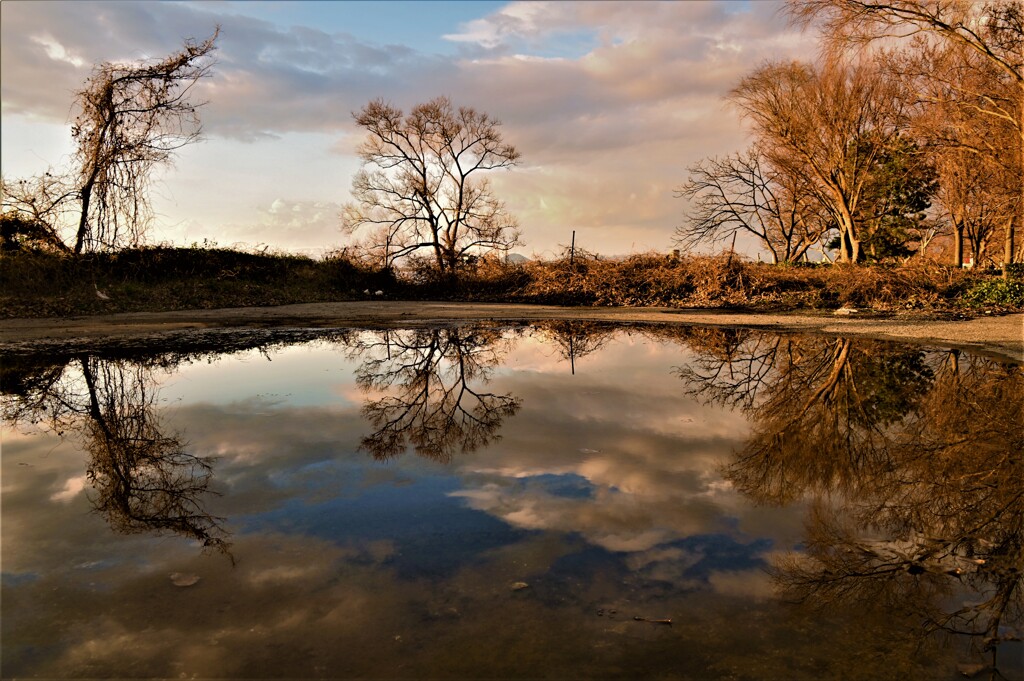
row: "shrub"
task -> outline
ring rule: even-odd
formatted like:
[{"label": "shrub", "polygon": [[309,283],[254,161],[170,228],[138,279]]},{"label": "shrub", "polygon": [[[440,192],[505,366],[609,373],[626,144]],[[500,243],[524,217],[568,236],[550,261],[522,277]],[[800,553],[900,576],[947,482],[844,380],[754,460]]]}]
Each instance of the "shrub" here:
[{"label": "shrub", "polygon": [[75,257],[38,251],[8,253],[0,256],[0,315],[8,317],[113,312],[143,310],[206,309],[210,308],[345,300],[361,296],[361,290],[394,290],[397,284],[392,273],[370,269],[341,256],[317,260],[301,255],[253,253],[217,248],[175,248],[161,246],[91,254]]},{"label": "shrub", "polygon": [[1005,265],[1006,275],[1008,279],[1024,280],[1024,262],[1019,262],[1017,263],[1012,263]]},{"label": "shrub", "polygon": [[844,305],[881,311],[948,308],[960,301],[967,307],[991,305],[1007,309],[1024,309],[1024,279],[998,279],[973,271],[920,261],[901,266],[798,266],[755,263],[731,255],[674,257],[650,252],[614,260],[578,249],[571,259],[568,252],[553,260],[511,264],[491,255],[464,264],[456,277],[440,277],[430,261],[398,272],[382,270],[339,251],[321,260],[290,254],[251,253],[219,248],[173,248],[164,246],[72,257],[38,250],[0,254],[0,315],[7,317],[264,305],[366,298],[364,291],[384,290],[387,298],[430,299],[614,306],[664,306],[684,308],[738,308],[758,310],[830,309]]},{"label": "shrub", "polygon": [[989,305],[1007,308],[1024,308],[1024,279],[1006,278],[1008,279],[997,278],[978,281],[964,294],[962,299],[967,306],[974,307]]}]

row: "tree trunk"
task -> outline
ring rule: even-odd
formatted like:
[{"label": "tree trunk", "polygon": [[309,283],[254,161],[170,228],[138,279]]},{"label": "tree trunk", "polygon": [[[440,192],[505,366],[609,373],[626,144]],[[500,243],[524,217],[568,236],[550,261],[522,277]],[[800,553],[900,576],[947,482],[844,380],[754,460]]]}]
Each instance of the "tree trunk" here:
[{"label": "tree trunk", "polygon": [[75,242],[74,251],[74,255],[80,255],[83,249],[88,225],[88,214],[92,191],[94,184],[95,170],[92,175],[80,192],[81,202],[81,214]]},{"label": "tree trunk", "polygon": [[841,234],[841,239],[840,262],[855,264],[858,262],[860,254],[860,241],[856,235],[856,229],[852,212],[843,204],[842,212],[839,216],[838,224]]},{"label": "tree trunk", "polygon": [[841,243],[840,262],[855,264],[859,261],[860,253],[860,241],[855,238],[851,229],[847,228],[842,235]]},{"label": "tree trunk", "polygon": [[439,273],[443,274],[445,271],[445,261],[442,248],[439,242],[435,239],[433,246],[435,255],[435,258]]},{"label": "tree trunk", "polygon": [[981,240],[972,240],[971,244],[972,246],[972,267],[979,267],[981,262],[987,251],[988,243],[988,238]]},{"label": "tree trunk", "polygon": [[956,268],[962,268],[963,264],[963,228],[961,224],[954,221],[954,232],[953,236],[954,246],[954,252],[953,263]]},{"label": "tree trunk", "polygon": [[108,81],[103,89],[104,119],[103,124],[97,137],[95,147],[89,150],[90,156],[88,160],[91,166],[88,178],[80,191],[82,207],[74,250],[75,255],[81,254],[88,229],[88,214],[93,191],[103,163],[101,156],[108,132],[113,124],[115,115],[113,101],[113,84]]},{"label": "tree trunk", "polygon": [[1009,265],[1014,261],[1014,250],[1015,225],[1018,218],[1024,219],[1024,80],[1018,78],[1019,95],[1018,100],[1018,114],[1019,120],[1017,121],[1019,140],[1018,155],[1019,177],[1017,209],[1010,220],[1007,228],[1004,246],[1003,278],[1008,278],[1010,269]]},{"label": "tree trunk", "polygon": [[850,245],[848,235],[844,229],[840,234],[839,255],[838,262],[843,263],[848,263],[850,260]]},{"label": "tree trunk", "polygon": [[1014,249],[1015,225],[1017,218],[1016,214],[1009,219],[1006,229],[1004,245],[1004,252],[1002,274],[1003,278],[1009,277],[1010,267],[1014,260]]}]

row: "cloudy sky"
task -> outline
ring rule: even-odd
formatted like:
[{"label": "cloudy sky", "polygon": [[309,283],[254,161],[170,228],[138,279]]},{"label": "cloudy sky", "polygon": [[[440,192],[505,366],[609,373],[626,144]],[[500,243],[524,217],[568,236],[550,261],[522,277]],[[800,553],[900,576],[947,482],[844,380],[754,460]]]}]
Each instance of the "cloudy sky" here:
[{"label": "cloudy sky", "polygon": [[577,245],[608,255],[668,248],[685,206],[672,192],[686,177],[686,167],[703,157],[736,151],[747,145],[742,123],[722,98],[740,77],[767,59],[812,57],[814,38],[788,26],[777,2],[210,2],[13,2],[1,5],[2,168],[5,179],[66,167],[71,153],[69,126],[72,98],[95,62],[155,58],[174,51],[186,37],[201,39],[222,26],[214,75],[201,85],[205,141],[182,150],[174,167],[162,173],[153,201],[159,217],[150,240],[189,244],[209,239],[224,245],[258,246],[317,253],[345,244],[338,217],[359,162],[353,151],[362,138],[350,114],[379,96],[405,109],[439,95],[485,111],[502,121],[505,137],[523,153],[521,166],[493,177],[496,190],[522,224],[525,254],[551,255],[577,231]]}]

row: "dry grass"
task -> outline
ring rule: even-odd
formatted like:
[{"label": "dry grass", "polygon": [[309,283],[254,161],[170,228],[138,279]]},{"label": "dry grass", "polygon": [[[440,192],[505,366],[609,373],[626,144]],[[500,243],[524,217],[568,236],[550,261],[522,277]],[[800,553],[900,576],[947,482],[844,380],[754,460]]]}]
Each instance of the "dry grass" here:
[{"label": "dry grass", "polygon": [[519,299],[523,301],[580,305],[657,306],[775,310],[804,309],[831,309],[847,306],[888,311],[912,308],[948,308],[983,275],[927,263],[901,267],[861,266],[777,266],[721,256],[672,258],[656,254],[645,254],[618,260],[605,260],[589,255],[579,256],[571,266],[567,260],[528,263],[524,268],[530,277],[530,283],[521,290]]},{"label": "dry grass", "polygon": [[394,287],[394,278],[387,273],[372,271],[341,258],[318,260],[296,255],[249,253],[226,249],[178,248],[155,247],[85,255],[77,258],[42,252],[19,252],[0,256],[0,317],[35,316],[59,316],[134,311],[198,309],[343,300],[362,297],[362,290]]},{"label": "dry grass", "polygon": [[844,306],[888,312],[911,309],[942,310],[985,307],[1009,310],[1024,310],[1024,282],[1002,281],[993,275],[922,262],[904,266],[776,266],[722,256],[671,257],[659,254],[642,254],[614,260],[577,250],[575,257],[512,265],[487,257],[468,267],[455,278],[439,278],[423,267],[396,275],[370,268],[341,256],[321,261],[294,255],[256,254],[220,249],[147,248],[75,258],[27,252],[0,256],[0,316],[51,316],[149,310],[197,309],[375,298],[379,289],[387,299],[517,302],[588,306],[662,306],[686,308],[726,308],[769,311],[835,309]]}]

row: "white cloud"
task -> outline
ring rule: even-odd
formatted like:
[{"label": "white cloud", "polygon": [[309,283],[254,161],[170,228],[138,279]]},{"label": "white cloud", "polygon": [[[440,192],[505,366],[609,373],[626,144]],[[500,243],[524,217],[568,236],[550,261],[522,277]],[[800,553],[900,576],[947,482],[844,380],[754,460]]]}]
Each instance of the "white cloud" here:
[{"label": "white cloud", "polygon": [[[444,37],[462,46],[456,55],[432,55],[415,45],[383,45],[313,26],[283,26],[238,14],[229,3],[213,5],[82,2],[74,3],[3,3],[2,94],[5,123],[14,115],[66,122],[73,91],[81,84],[90,63],[169,53],[187,36],[203,37],[219,22],[223,28],[213,77],[202,83],[196,95],[210,103],[203,110],[206,136],[242,148],[239,142],[259,145],[276,188],[270,195],[323,203],[344,202],[348,179],[312,194],[304,189],[318,180],[301,164],[288,161],[293,135],[325,135],[346,169],[354,164],[358,133],[349,115],[371,99],[382,96],[405,108],[442,94],[503,120],[505,137],[523,153],[524,167],[494,177],[503,199],[520,218],[528,250],[551,251],[574,228],[587,236],[590,248],[608,253],[669,247],[671,234],[681,219],[683,204],[672,196],[672,188],[685,180],[687,166],[708,155],[728,153],[747,145],[737,114],[723,105],[722,98],[741,76],[764,59],[814,55],[813,40],[788,28],[774,1],[738,6],[727,3],[609,2],[512,3]],[[249,224],[258,238],[275,246],[306,248],[312,232],[294,223],[265,222],[267,187],[261,186],[239,204],[220,211],[210,198],[166,210],[169,223],[193,219],[222,243],[224,233]],[[239,150],[208,161],[199,181],[221,196],[250,190],[225,170]],[[5,173],[23,174],[5,154]]]},{"label": "white cloud", "polygon": [[558,6],[548,2],[513,2],[487,17],[467,22],[461,26],[460,32],[441,36],[445,39],[454,42],[474,44],[489,50],[496,48],[515,38],[539,37],[557,30],[559,22],[555,21],[553,14],[557,14]]},{"label": "white cloud", "polygon": [[32,36],[31,40],[40,45],[45,49],[47,56],[56,61],[61,61],[72,65],[77,68],[82,67],[85,63],[82,58],[68,52],[68,50],[51,36],[46,35],[40,36]]}]

